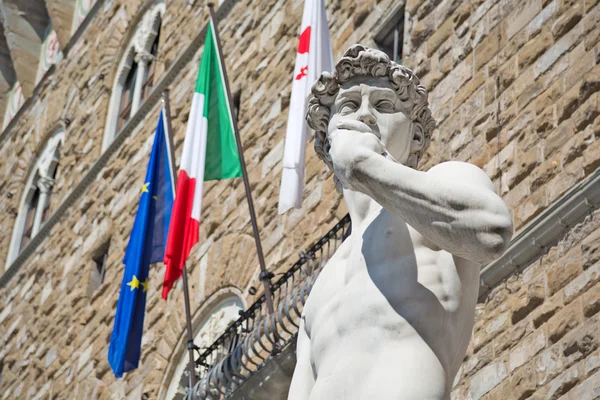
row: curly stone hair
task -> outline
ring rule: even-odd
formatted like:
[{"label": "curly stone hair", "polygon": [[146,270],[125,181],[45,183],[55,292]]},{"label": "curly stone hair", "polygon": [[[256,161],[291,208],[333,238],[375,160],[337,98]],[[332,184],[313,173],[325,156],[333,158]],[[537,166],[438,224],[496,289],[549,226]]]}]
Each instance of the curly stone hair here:
[{"label": "curly stone hair", "polygon": [[[396,92],[407,117],[413,121],[411,135],[422,143],[420,148],[409,156],[408,165],[416,169],[418,161],[428,145],[432,132],[435,127],[435,122],[428,107],[427,92],[425,88],[411,70],[390,60],[388,56],[381,51],[357,44],[350,47],[337,64],[333,73],[323,72],[320,77],[312,86],[312,96],[309,101],[307,114],[306,118],[309,126],[316,131],[314,146],[318,156],[333,170],[333,166],[329,154],[330,145],[326,135],[328,125],[331,115],[331,107],[340,89],[340,85],[355,77],[367,76],[388,78],[391,86]],[[340,184],[334,176],[337,188]]]}]

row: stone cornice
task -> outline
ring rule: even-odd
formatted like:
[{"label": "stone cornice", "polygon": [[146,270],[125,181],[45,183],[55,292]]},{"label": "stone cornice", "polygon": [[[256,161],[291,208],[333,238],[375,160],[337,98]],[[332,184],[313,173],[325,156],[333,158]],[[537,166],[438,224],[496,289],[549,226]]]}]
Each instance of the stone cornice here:
[{"label": "stone cornice", "polygon": [[552,247],[556,245],[565,235],[569,231],[588,214],[600,206],[600,167],[585,179],[574,186],[548,207],[525,227],[517,236],[513,238],[509,247],[500,258],[482,267],[479,300],[483,301],[491,289],[515,272],[522,270],[543,255]]},{"label": "stone cornice", "polygon": [[[144,120],[149,113],[160,100],[162,93],[174,80],[189,62],[193,60],[195,54],[203,45],[207,27],[207,22],[175,62],[171,66],[149,96],[121,130],[107,149],[97,160],[75,188],[70,192],[52,215],[40,229],[36,235],[16,258],[0,278],[0,288],[4,287],[12,279],[25,263],[30,256],[34,254],[39,245],[46,239],[52,229],[62,217],[77,201],[86,190],[94,181],[100,172],[107,164],[111,156],[116,152],[135,129],[140,122]],[[225,0],[219,7],[216,12],[217,22],[229,13],[238,0]],[[5,132],[11,128],[10,123]],[[0,142],[5,138],[3,133]]]}]

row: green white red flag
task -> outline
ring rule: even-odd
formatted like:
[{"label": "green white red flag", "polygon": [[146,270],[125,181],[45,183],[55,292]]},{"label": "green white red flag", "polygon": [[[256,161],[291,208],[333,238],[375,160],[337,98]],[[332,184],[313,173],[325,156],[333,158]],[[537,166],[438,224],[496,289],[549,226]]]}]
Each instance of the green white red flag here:
[{"label": "green white red flag", "polygon": [[162,295],[165,300],[175,281],[181,277],[185,262],[194,244],[198,242],[201,210],[203,181],[242,177],[242,170],[235,140],[233,115],[227,93],[225,78],[217,43],[213,19],[209,23],[186,132],[180,169],[177,182],[176,192],[164,260],[166,267]]}]

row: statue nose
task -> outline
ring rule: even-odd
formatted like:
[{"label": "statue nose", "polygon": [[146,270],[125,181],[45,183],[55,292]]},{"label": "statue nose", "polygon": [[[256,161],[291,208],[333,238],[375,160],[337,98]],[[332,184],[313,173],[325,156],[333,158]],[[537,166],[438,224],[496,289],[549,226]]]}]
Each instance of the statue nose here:
[{"label": "statue nose", "polygon": [[360,121],[370,126],[374,126],[376,124],[376,120],[374,116],[368,111],[364,112],[362,109],[358,117],[359,121]]},{"label": "statue nose", "polygon": [[371,110],[368,98],[363,100],[358,111],[358,120],[362,122],[371,127],[375,125],[377,121]]}]

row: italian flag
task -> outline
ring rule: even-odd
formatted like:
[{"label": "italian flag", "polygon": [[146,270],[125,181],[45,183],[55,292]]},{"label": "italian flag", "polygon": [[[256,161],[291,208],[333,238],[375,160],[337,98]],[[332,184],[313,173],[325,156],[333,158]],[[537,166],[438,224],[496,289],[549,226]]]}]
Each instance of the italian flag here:
[{"label": "italian flag", "polygon": [[181,277],[185,262],[193,246],[198,242],[202,199],[203,181],[234,178],[243,176],[234,134],[234,121],[228,96],[224,72],[217,46],[216,34],[212,19],[208,25],[207,34],[188,121],[176,191],[164,259],[166,267],[163,285],[162,297],[166,299],[175,281]]}]

